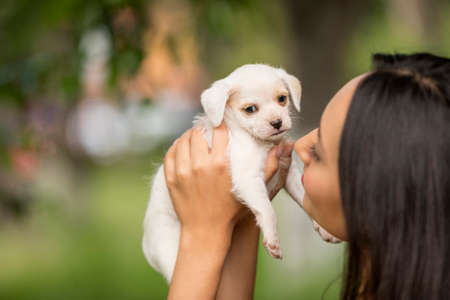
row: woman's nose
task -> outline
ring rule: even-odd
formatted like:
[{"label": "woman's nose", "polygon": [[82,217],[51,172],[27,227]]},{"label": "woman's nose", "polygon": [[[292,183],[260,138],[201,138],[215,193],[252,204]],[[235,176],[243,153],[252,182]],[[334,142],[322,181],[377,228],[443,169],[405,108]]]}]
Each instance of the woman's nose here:
[{"label": "woman's nose", "polygon": [[312,157],[310,153],[310,148],[314,143],[317,138],[317,129],[314,129],[306,135],[299,139],[295,142],[294,149],[300,158],[303,162],[306,168],[312,161]]},{"label": "woman's nose", "polygon": [[308,150],[308,146],[305,145],[302,141],[302,139],[298,139],[300,140],[297,140],[294,146],[294,150],[303,162],[306,167],[311,161],[311,156]]}]

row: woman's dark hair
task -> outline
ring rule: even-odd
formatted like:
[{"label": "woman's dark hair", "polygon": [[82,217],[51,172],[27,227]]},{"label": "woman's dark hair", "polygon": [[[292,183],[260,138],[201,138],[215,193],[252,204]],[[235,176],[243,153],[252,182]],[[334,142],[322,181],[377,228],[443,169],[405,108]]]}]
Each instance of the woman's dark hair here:
[{"label": "woman's dark hair", "polygon": [[391,55],[377,54],[373,56],[375,68],[358,85],[348,111],[341,138],[339,153],[339,173],[341,194],[348,235],[348,254],[342,299],[393,299],[397,300],[426,299],[450,299],[450,59],[423,53],[410,55]]}]

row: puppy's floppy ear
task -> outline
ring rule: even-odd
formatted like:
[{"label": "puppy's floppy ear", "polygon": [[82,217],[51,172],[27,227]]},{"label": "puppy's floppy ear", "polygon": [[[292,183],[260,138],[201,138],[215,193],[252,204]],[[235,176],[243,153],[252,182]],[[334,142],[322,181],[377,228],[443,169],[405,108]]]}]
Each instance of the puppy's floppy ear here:
[{"label": "puppy's floppy ear", "polygon": [[222,122],[224,115],[225,107],[230,95],[232,91],[231,87],[231,83],[226,78],[214,82],[212,86],[204,91],[201,95],[201,103],[206,115],[213,125],[215,127],[219,126]]},{"label": "puppy's floppy ear", "polygon": [[291,99],[297,111],[300,111],[300,103],[302,90],[300,81],[294,76],[293,76],[289,74],[284,70],[280,68],[277,71],[278,76],[282,79],[287,86],[289,90],[290,96],[291,94]]}]

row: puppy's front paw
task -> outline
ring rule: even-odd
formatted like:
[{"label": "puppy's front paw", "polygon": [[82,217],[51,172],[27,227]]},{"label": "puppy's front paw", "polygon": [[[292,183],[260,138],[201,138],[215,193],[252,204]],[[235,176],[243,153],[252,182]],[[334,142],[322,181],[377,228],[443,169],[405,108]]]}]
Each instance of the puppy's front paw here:
[{"label": "puppy's front paw", "polygon": [[340,240],[329,233],[324,229],[316,222],[313,220],[312,220],[315,231],[317,231],[323,240],[330,243],[339,243],[342,241]]},{"label": "puppy's front paw", "polygon": [[278,259],[282,259],[282,253],[278,239],[277,240],[276,238],[269,241],[266,239],[263,240],[263,244],[268,254],[274,258]]}]

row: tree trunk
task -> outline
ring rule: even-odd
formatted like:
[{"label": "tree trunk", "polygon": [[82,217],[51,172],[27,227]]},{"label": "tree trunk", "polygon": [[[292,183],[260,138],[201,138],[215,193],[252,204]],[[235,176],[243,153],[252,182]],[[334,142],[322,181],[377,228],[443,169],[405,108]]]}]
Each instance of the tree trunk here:
[{"label": "tree trunk", "polygon": [[319,118],[325,106],[340,85],[350,78],[338,78],[341,74],[342,60],[345,56],[346,47],[357,28],[359,22],[370,10],[370,1],[347,0],[339,1],[332,0],[314,1],[308,1],[286,0],[288,14],[293,36],[291,50],[288,56],[292,64],[290,71],[298,76],[302,82],[303,89],[301,121],[300,120],[302,130],[310,129],[319,125]]}]

